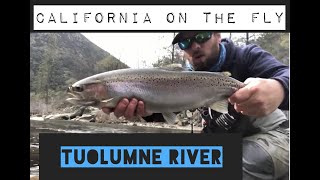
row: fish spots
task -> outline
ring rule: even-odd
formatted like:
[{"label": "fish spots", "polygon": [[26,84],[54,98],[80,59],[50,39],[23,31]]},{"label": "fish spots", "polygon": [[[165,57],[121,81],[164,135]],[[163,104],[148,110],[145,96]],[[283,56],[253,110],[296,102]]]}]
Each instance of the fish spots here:
[{"label": "fish spots", "polygon": [[136,84],[141,84],[138,86],[150,86],[150,88],[165,88],[167,87],[176,89],[177,91],[182,88],[189,88],[197,90],[204,88],[212,88],[217,87],[225,89],[237,87],[239,86],[237,82],[227,77],[216,74],[205,72],[184,72],[166,71],[150,70],[147,69],[143,70],[137,70],[123,71],[123,73],[116,74],[111,77],[108,77],[107,83],[118,83],[131,84],[124,88],[131,88]]}]

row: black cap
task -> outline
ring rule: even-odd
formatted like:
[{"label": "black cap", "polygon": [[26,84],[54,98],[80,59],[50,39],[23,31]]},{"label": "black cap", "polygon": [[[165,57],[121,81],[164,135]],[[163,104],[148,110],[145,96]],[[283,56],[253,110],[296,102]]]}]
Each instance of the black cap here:
[{"label": "black cap", "polygon": [[194,33],[197,31],[184,31],[182,32],[178,32],[178,33],[175,37],[172,42],[173,45],[180,41],[181,39],[182,41],[183,34],[188,33]]},{"label": "black cap", "polygon": [[174,38],[172,42],[173,46],[175,44],[180,40],[181,40],[183,33],[184,32],[178,32],[178,33]]},{"label": "black cap", "polygon": [[174,38],[172,42],[173,45],[179,42],[182,38],[184,33],[190,32],[194,32],[193,33],[197,31],[184,31],[182,32],[178,32],[178,33]]}]

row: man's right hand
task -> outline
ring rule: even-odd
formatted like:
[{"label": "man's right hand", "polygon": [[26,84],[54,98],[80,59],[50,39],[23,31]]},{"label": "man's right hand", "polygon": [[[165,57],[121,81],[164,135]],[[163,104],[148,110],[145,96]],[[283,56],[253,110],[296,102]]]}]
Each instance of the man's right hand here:
[{"label": "man's right hand", "polygon": [[114,115],[118,118],[122,116],[123,116],[127,119],[131,119],[135,116],[142,116],[140,117],[148,116],[148,115],[145,111],[144,102],[142,101],[138,101],[138,100],[134,98],[130,101],[126,98],[125,98],[121,100],[114,109],[112,109],[104,107],[101,108],[104,113],[108,114],[112,112],[114,112]]}]

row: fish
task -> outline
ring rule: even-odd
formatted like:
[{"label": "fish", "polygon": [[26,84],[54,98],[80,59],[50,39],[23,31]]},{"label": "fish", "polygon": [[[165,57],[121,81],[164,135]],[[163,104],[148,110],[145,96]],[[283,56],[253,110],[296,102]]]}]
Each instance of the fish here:
[{"label": "fish", "polygon": [[207,107],[219,112],[224,113],[228,113],[228,98],[239,89],[245,86],[244,83],[236,79],[232,78],[230,73],[226,72],[187,71],[181,70],[171,70],[167,68],[152,68],[136,69],[129,68],[125,69],[119,69],[105,72],[93,75],[80,80],[69,86],[67,92],[71,97],[65,100],[75,105],[90,106],[101,108],[103,107],[114,108],[122,98],[126,98],[130,99],[135,98],[144,102],[146,114],[158,113],[162,114],[167,123],[174,124],[176,117],[176,112],[204,107]]}]

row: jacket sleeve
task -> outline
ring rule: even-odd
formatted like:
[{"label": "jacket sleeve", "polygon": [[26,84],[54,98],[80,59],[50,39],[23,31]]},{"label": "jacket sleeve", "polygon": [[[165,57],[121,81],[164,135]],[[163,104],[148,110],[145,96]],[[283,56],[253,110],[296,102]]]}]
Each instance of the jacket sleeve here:
[{"label": "jacket sleeve", "polygon": [[282,85],[284,89],[285,95],[283,102],[280,104],[279,109],[285,110],[289,110],[289,66],[286,65],[282,63],[278,60],[272,55],[268,52],[264,50],[260,47],[256,45],[249,45],[245,48],[244,49],[243,60],[246,65],[248,69],[247,69],[250,77],[270,78],[279,81]]}]

